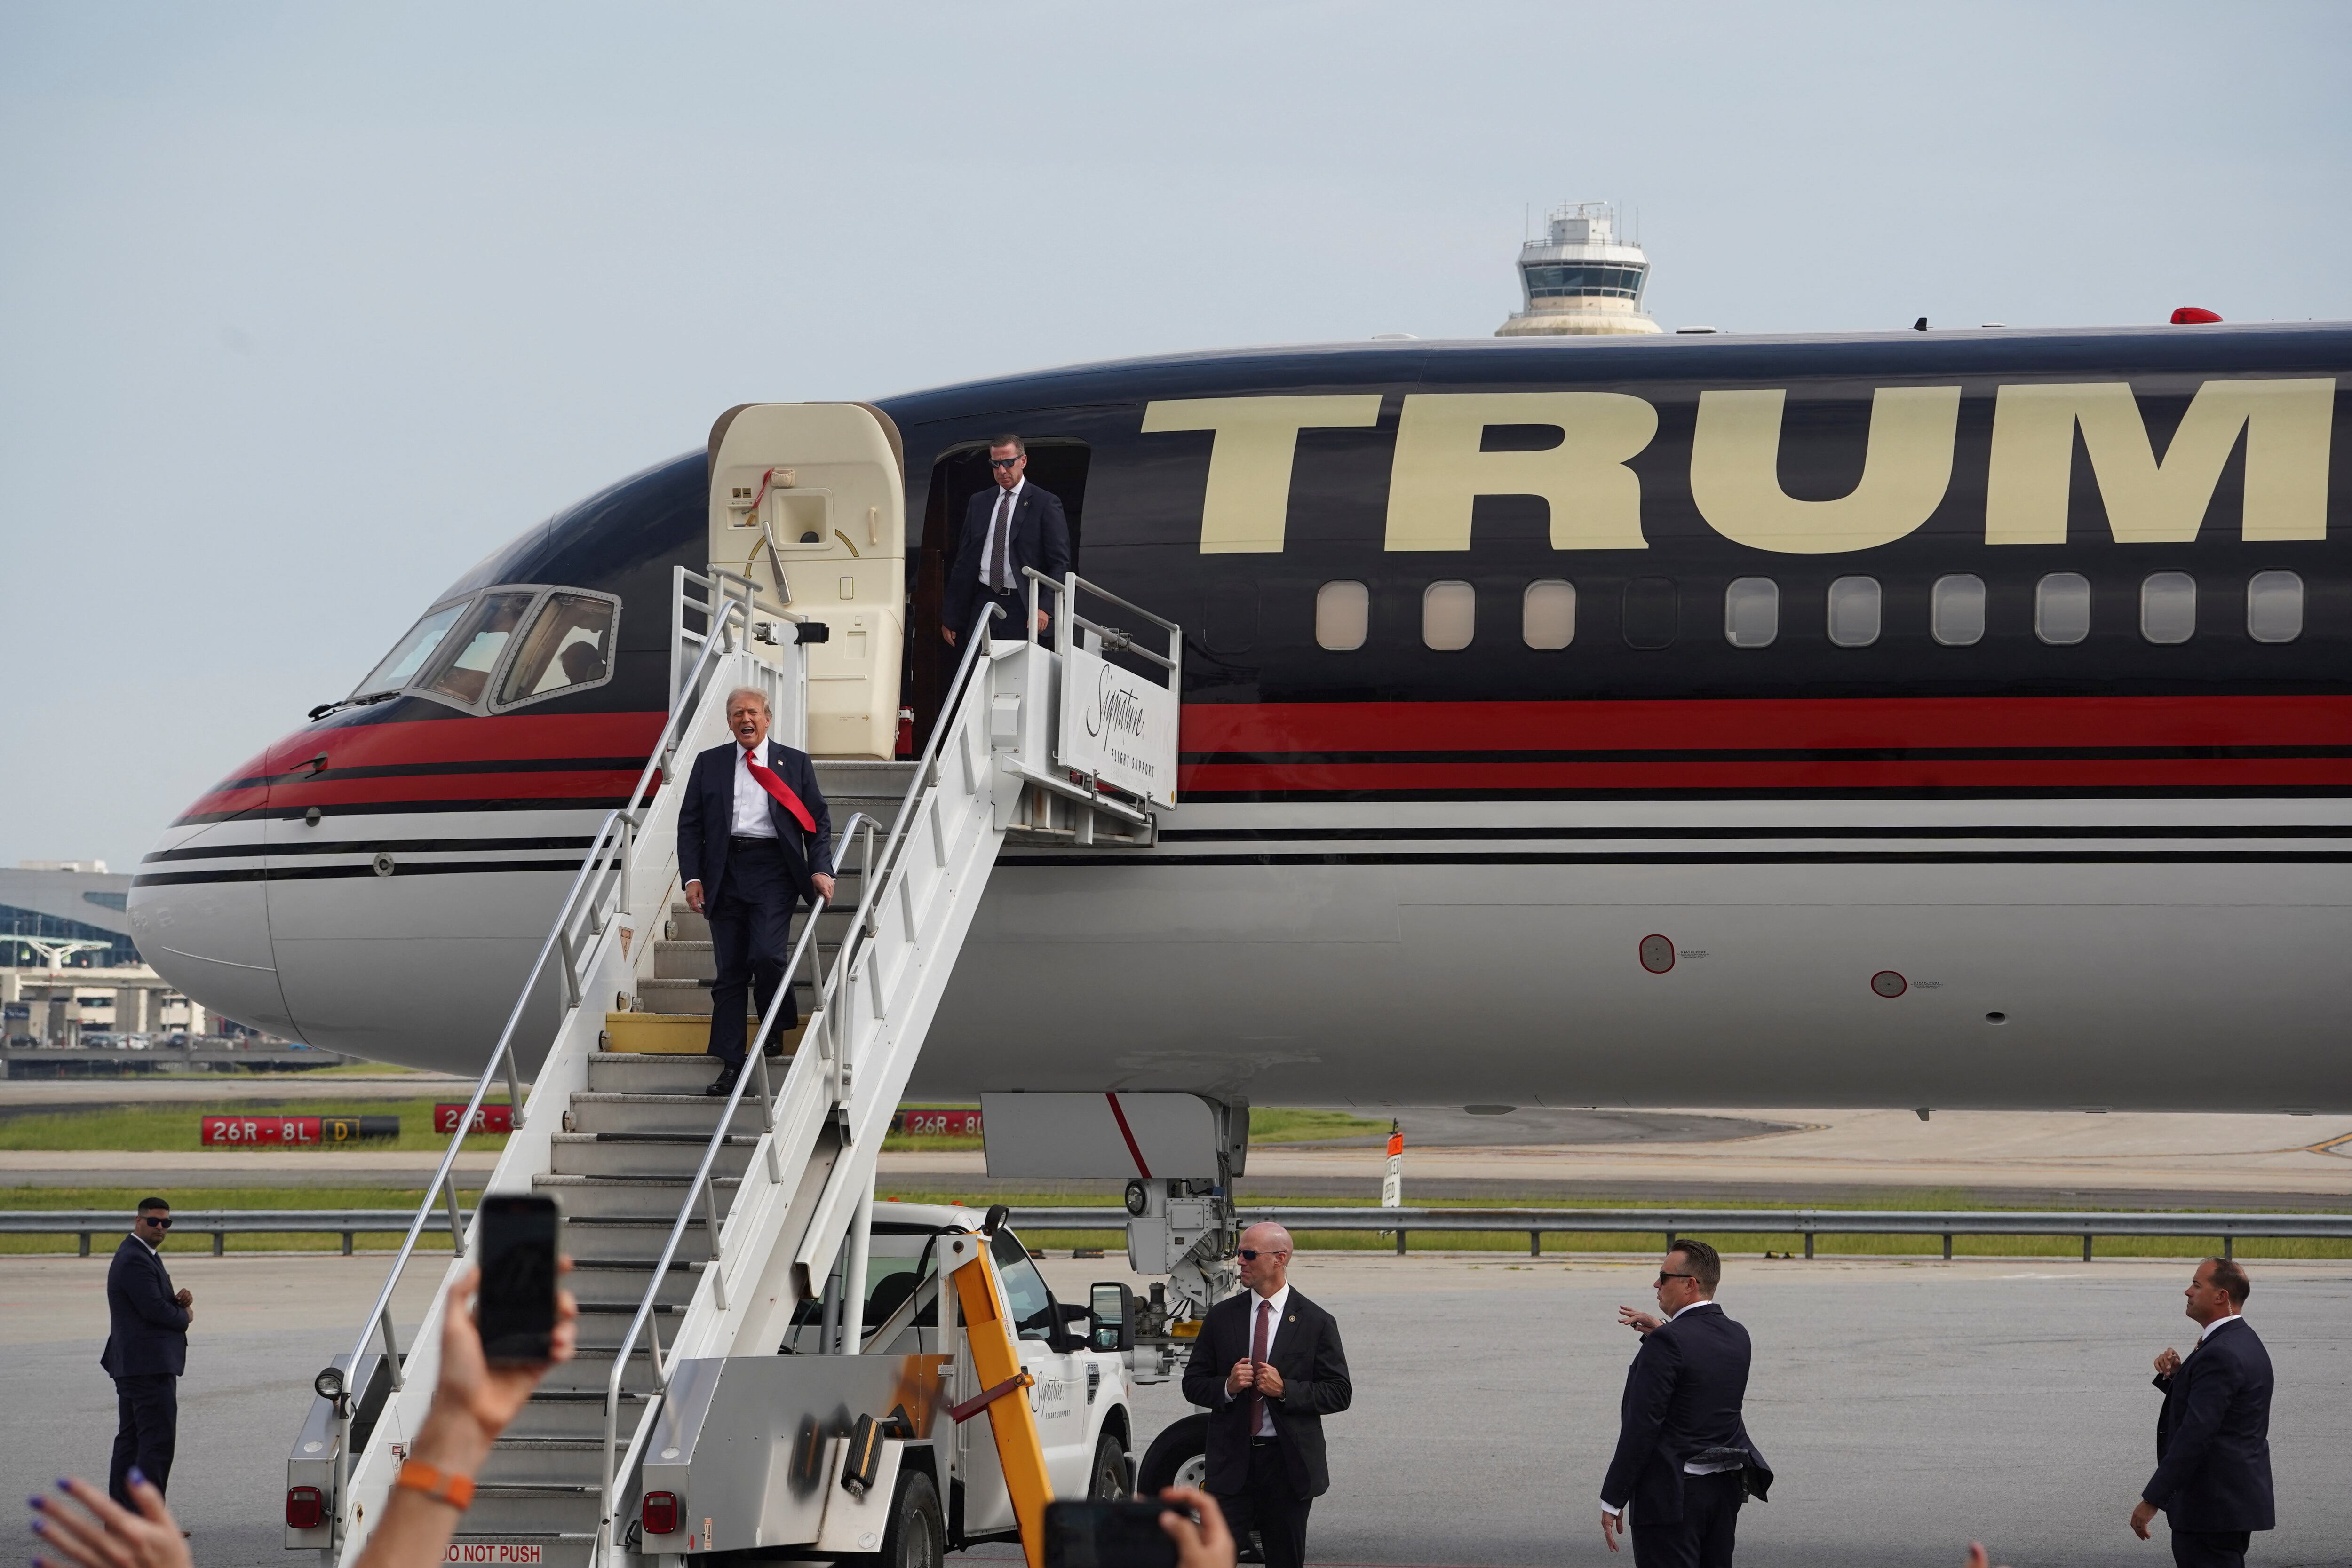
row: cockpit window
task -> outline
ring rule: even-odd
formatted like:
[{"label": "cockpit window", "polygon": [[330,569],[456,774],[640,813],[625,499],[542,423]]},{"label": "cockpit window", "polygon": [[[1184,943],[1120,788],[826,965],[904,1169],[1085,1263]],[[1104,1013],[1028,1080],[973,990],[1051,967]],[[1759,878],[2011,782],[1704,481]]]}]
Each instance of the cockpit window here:
[{"label": "cockpit window", "polygon": [[579,592],[555,591],[541,603],[500,684],[498,706],[506,706],[602,681],[610,671],[617,607],[613,601]]},{"label": "cockpit window", "polygon": [[405,685],[431,656],[467,606],[462,602],[436,609],[425,615],[351,694],[354,697],[397,690]]},{"label": "cockpit window", "polygon": [[509,593],[490,593],[478,601],[445,643],[455,653],[439,666],[422,688],[468,705],[478,704],[484,695],[489,676],[535,596],[531,592]]}]

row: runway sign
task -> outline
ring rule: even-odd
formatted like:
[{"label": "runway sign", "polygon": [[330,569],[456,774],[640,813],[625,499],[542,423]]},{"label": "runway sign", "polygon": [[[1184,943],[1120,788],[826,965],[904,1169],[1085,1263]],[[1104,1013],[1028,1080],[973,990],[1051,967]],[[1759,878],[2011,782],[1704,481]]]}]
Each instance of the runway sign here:
[{"label": "runway sign", "polygon": [[213,1115],[201,1118],[201,1146],[305,1146],[342,1144],[377,1138],[397,1138],[401,1124],[397,1116],[251,1116]]},{"label": "runway sign", "polygon": [[[476,1110],[469,1134],[508,1134],[512,1132],[512,1106],[505,1103],[483,1104]],[[437,1103],[435,1108],[435,1132],[444,1134],[454,1133],[467,1108],[464,1103]],[[499,1559],[496,1561],[523,1561],[520,1559]]]},{"label": "runway sign", "polygon": [[894,1118],[892,1131],[903,1134],[923,1135],[972,1136],[982,1134],[982,1113],[976,1110],[908,1109],[900,1111]]}]

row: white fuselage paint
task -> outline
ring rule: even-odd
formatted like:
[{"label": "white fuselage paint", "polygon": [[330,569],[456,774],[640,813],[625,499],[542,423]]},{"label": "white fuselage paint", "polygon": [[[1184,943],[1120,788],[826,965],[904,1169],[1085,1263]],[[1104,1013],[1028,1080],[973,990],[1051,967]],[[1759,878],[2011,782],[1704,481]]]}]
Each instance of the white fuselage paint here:
[{"label": "white fuselage paint", "polygon": [[[2338,1111],[2352,1106],[2342,1023],[2352,992],[2339,956],[2352,944],[2352,871],[2330,861],[2352,832],[2352,801],[2172,800],[1197,804],[1170,813],[1159,850],[1086,856],[1007,846],[909,1092],[964,1097],[986,1090],[1193,1090],[1254,1103],[1843,1105]],[[401,843],[593,831],[586,812],[405,816],[369,838],[395,857],[394,873],[138,889],[131,910],[165,975],[250,1021],[373,1060],[471,1073],[504,1026],[571,870],[434,874],[426,867],[466,857]],[[271,870],[366,863],[356,851],[270,857]],[[257,841],[249,825],[225,822],[171,843]],[[200,925],[213,947],[196,958],[169,949],[172,931]],[[1651,935],[1672,944],[1673,967],[1653,974],[1639,955]],[[1902,977],[1900,996],[1872,988],[1883,971]]]}]

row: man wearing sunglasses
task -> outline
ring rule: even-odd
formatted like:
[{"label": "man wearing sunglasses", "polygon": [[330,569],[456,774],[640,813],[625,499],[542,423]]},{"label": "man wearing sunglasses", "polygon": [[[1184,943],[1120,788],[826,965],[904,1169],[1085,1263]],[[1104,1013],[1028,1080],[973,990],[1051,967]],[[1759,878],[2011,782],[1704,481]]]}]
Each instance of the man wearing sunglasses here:
[{"label": "man wearing sunglasses", "polygon": [[[1005,434],[992,444],[988,455],[993,486],[974,496],[968,505],[953,565],[945,586],[943,635],[951,646],[969,631],[985,604],[995,603],[1003,613],[992,622],[992,636],[1024,641],[1028,582],[1023,569],[1032,568],[1059,582],[1070,570],[1071,554],[1067,520],[1059,498],[1025,480],[1026,447],[1019,434]],[[1042,636],[1048,632],[1056,600],[1042,593],[1035,629]]]},{"label": "man wearing sunglasses", "polygon": [[101,1355],[101,1366],[114,1380],[118,1396],[118,1427],[110,1469],[110,1495],[123,1507],[135,1509],[126,1478],[135,1469],[161,1492],[166,1490],[175,1447],[177,1378],[184,1372],[187,1328],[193,1321],[193,1292],[174,1288],[159,1255],[172,1225],[169,1203],[158,1196],[141,1200],[131,1234],[124,1239],[110,1265],[107,1284],[110,1333]]},{"label": "man wearing sunglasses", "polygon": [[1293,1239],[1282,1226],[1262,1222],[1244,1231],[1238,1254],[1244,1292],[1216,1303],[1206,1313],[1186,1368],[1182,1387],[1188,1401],[1209,1408],[1203,1488],[1216,1498],[1238,1541],[1255,1528],[1268,1568],[1301,1568],[1311,1500],[1329,1488],[1321,1416],[1349,1408],[1353,1390],[1336,1322],[1331,1314],[1292,1289],[1286,1278]]},{"label": "man wearing sunglasses", "polygon": [[1601,1487],[1603,1539],[1610,1552],[1617,1552],[1629,1503],[1636,1568],[1730,1568],[1738,1513],[1746,1497],[1764,1498],[1773,1476],[1747,1434],[1741,1411],[1752,1354],[1748,1334],[1712,1300],[1722,1275],[1720,1256],[1706,1243],[1683,1239],[1664,1254],[1654,1284],[1660,1316],[1621,1306],[1620,1321],[1643,1336],[1622,1393],[1620,1439]]}]

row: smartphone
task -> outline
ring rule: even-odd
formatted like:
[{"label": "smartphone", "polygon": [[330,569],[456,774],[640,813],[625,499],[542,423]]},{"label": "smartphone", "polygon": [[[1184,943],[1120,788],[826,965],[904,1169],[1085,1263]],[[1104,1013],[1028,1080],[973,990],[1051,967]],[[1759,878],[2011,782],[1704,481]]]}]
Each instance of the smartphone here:
[{"label": "smartphone", "polygon": [[1178,1554],[1176,1542],[1163,1531],[1159,1521],[1163,1513],[1185,1511],[1177,1504],[1160,1501],[1052,1501],[1045,1511],[1046,1568],[1176,1568]]},{"label": "smartphone", "polygon": [[562,1214],[555,1200],[542,1196],[486,1195],[481,1198],[479,1241],[481,1276],[476,1305],[477,1322],[488,1361],[496,1364],[535,1364],[549,1360],[557,1317],[558,1260],[561,1244]]}]

